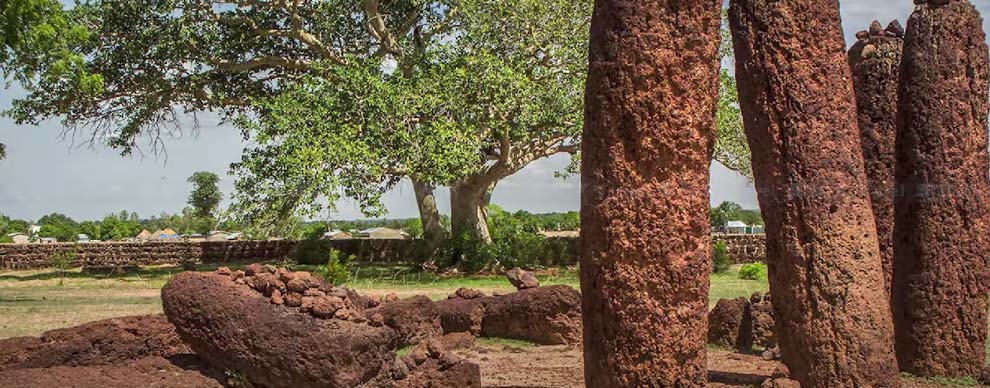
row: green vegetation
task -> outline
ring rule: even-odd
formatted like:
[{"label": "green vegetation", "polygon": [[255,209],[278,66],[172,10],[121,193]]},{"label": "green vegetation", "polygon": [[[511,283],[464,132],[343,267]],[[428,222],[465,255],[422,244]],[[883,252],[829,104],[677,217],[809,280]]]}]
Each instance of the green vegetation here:
[{"label": "green vegetation", "polygon": [[215,216],[214,212],[218,209],[222,196],[219,186],[219,177],[216,173],[204,171],[200,171],[194,173],[187,181],[193,184],[193,188],[187,201],[192,208],[195,216],[206,219],[213,219]]},{"label": "green vegetation", "polygon": [[50,256],[48,260],[50,265],[55,271],[58,276],[58,286],[64,286],[64,280],[67,272],[71,267],[76,257],[75,251],[68,251],[63,253],[57,253]]},{"label": "green vegetation", "polygon": [[[0,338],[28,335],[37,335],[44,331],[112,317],[156,313],[161,312],[160,289],[171,276],[184,270],[179,267],[149,267],[137,272],[111,276],[83,275],[79,269],[66,270],[63,286],[58,286],[59,274],[52,270],[20,271],[0,272],[0,328]],[[348,286],[366,294],[382,295],[393,292],[403,298],[415,295],[426,295],[436,300],[443,299],[460,287],[476,288],[487,292],[508,292],[515,290],[502,275],[449,276],[425,272],[408,265],[364,265],[353,267]],[[737,269],[733,267],[727,274],[712,274],[710,307],[720,298],[748,296],[757,291],[767,292],[767,282],[738,279]],[[576,268],[541,270],[537,275],[543,285],[563,284],[580,287]],[[293,270],[315,271],[316,266],[294,265]],[[215,269],[216,265],[199,265],[196,270],[207,271]]]},{"label": "green vegetation", "polygon": [[728,221],[741,221],[749,225],[762,225],[764,224],[760,210],[751,210],[743,209],[740,205],[733,202],[726,201],[711,209],[710,212],[710,224],[714,227],[724,227]]},{"label": "green vegetation", "polygon": [[352,258],[348,255],[344,255],[339,251],[335,249],[330,249],[325,264],[317,267],[313,272],[324,279],[331,284],[336,285],[346,284],[350,280],[351,274],[351,268]]},{"label": "green vegetation", "polygon": [[726,241],[718,240],[714,242],[712,250],[713,264],[713,272],[718,273],[726,273],[730,269],[732,262],[728,254],[728,247]]},{"label": "green vegetation", "polygon": [[740,279],[753,280],[766,280],[768,276],[768,269],[765,263],[754,263],[744,264],[739,271],[739,275]]}]

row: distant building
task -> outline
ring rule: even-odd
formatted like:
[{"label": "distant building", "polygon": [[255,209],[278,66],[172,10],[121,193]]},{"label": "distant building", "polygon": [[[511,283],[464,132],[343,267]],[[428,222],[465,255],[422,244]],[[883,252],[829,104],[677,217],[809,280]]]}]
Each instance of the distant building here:
[{"label": "distant building", "polygon": [[382,227],[377,227],[359,231],[356,236],[360,238],[375,239],[410,239],[411,237],[409,234],[401,230]]},{"label": "distant building", "polygon": [[181,238],[175,231],[169,228],[165,228],[164,230],[159,230],[153,233],[150,240],[157,241],[177,241]]},{"label": "distant building", "polygon": [[91,241],[90,237],[86,234],[78,234],[78,236],[77,241],[81,243],[86,243],[91,242]]},{"label": "distant building", "polygon": [[192,233],[194,234],[189,234],[181,236],[187,241],[192,242],[198,242],[207,241],[207,239],[205,235],[197,233]]},{"label": "distant building", "polygon": [[42,244],[54,244],[58,242],[58,241],[56,238],[44,237],[37,240]]},{"label": "distant building", "polygon": [[214,230],[216,231],[211,231],[207,234],[206,239],[208,241],[226,241],[230,237],[231,233],[226,231]]},{"label": "distant building", "polygon": [[547,238],[578,238],[580,234],[580,231],[541,231],[540,234]]},{"label": "distant building", "polygon": [[147,241],[151,240],[153,236],[152,233],[145,229],[143,229],[136,237],[135,235],[135,239],[141,241]]},{"label": "distant building", "polygon": [[244,239],[244,234],[240,232],[235,232],[230,234],[227,238],[228,241],[239,241]]},{"label": "distant building", "polygon": [[30,243],[30,236],[27,235],[22,233],[15,233],[11,234],[6,235],[11,239],[14,244],[26,244]]},{"label": "distant building", "polygon": [[355,236],[347,232],[340,230],[332,230],[323,234],[323,239],[334,240],[351,239]]},{"label": "distant building", "polygon": [[761,234],[765,233],[765,229],[763,225],[748,225],[741,221],[728,221],[721,231],[722,233],[733,234]]}]

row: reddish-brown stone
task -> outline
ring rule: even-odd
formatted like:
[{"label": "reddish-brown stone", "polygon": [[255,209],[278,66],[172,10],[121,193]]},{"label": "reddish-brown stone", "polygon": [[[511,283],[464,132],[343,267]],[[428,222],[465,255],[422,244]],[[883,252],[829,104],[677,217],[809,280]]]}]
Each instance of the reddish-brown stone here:
[{"label": "reddish-brown stone", "polygon": [[720,0],[661,0],[648,2],[627,0],[596,0],[592,22],[583,141],[582,172],[581,284],[583,305],[585,374],[587,387],[681,386],[704,386],[706,382],[707,300],[710,268],[709,169],[713,149],[719,65]]},{"label": "reddish-brown stone", "polygon": [[884,30],[878,21],[874,21],[870,29],[857,34],[858,40],[849,51],[849,61],[856,96],[861,145],[879,243],[886,291],[889,295],[893,268],[893,253],[894,205],[895,179],[894,175],[898,80],[903,41],[903,29],[895,19]]},{"label": "reddish-brown stone", "polygon": [[720,299],[708,316],[708,343],[736,349],[741,352],[751,352],[753,343],[752,318],[750,306],[750,302],[744,297],[732,299]]},{"label": "reddish-brown stone", "polygon": [[908,22],[900,84],[897,141],[897,182],[899,193],[895,200],[895,255],[893,300],[898,362],[903,371],[926,376],[979,376],[984,362],[990,275],[986,258],[990,250],[990,186],[987,148],[988,86],[988,51],[979,13],[968,1],[946,0],[944,5],[920,4]]},{"label": "reddish-brown stone", "polygon": [[11,368],[23,369],[30,368],[47,368],[59,366],[88,366],[120,364],[125,361],[148,357],[169,357],[192,352],[186,344],[181,341],[172,324],[162,314],[153,315],[115,318],[87,323],[79,326],[49,331],[38,337],[22,337],[0,340],[0,369]]},{"label": "reddish-brown stone", "polygon": [[396,339],[393,329],[336,319],[320,319],[292,308],[272,304],[269,298],[222,275],[185,272],[172,277],[162,291],[163,309],[182,339],[205,361],[216,367],[241,373],[252,382],[268,387],[353,387],[368,383],[388,372],[395,358],[394,351]]},{"label": "reddish-brown stone", "polygon": [[838,0],[733,0],[730,6],[730,21],[734,39],[740,100],[747,136],[752,152],[756,188],[767,229],[771,293],[781,354],[793,377],[805,387],[862,386],[885,387],[898,386],[898,372],[893,350],[893,330],[889,304],[877,302],[887,300],[874,218],[871,207],[860,144],[855,100],[842,33]]}]

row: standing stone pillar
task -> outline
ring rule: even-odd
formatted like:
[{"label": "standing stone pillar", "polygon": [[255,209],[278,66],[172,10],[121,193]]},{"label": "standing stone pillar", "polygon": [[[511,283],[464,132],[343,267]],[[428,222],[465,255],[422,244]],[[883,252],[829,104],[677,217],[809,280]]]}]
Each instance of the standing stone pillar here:
[{"label": "standing stone pillar", "polygon": [[988,107],[988,51],[979,13],[967,0],[944,0],[919,5],[908,22],[900,84],[896,176],[899,193],[895,200],[895,255],[893,299],[897,352],[901,370],[922,376],[977,376],[984,363],[990,275],[987,262],[990,252],[990,191],[987,129]]},{"label": "standing stone pillar", "polygon": [[899,387],[898,372],[893,351],[893,325],[884,285],[877,235],[864,170],[850,71],[844,44],[837,0],[733,0],[730,7],[730,20],[734,41],[741,108],[752,154],[756,188],[767,230],[770,285],[782,359],[803,387]]},{"label": "standing stone pillar", "polygon": [[593,388],[654,387],[703,387],[706,383],[706,344],[709,278],[710,271],[709,170],[714,142],[719,63],[720,0],[597,0],[592,21],[582,160],[581,280],[586,385]]},{"label": "standing stone pillar", "polygon": [[858,40],[849,51],[849,60],[857,104],[861,146],[880,248],[880,253],[883,269],[885,290],[889,295],[893,269],[893,246],[895,177],[894,176],[898,81],[902,50],[904,29],[897,20],[893,20],[885,30],[878,21],[874,21],[868,30],[857,33]]}]

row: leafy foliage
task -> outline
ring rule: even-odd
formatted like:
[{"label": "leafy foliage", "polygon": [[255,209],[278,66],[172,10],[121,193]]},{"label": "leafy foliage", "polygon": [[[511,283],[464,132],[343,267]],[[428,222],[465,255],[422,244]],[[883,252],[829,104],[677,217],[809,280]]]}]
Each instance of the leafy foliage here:
[{"label": "leafy foliage", "polygon": [[765,263],[756,262],[758,263],[753,263],[745,264],[740,268],[739,275],[739,279],[754,280],[766,280],[768,276],[768,269]]},{"label": "leafy foliage", "polygon": [[349,256],[345,256],[339,251],[331,248],[328,252],[328,257],[326,262],[315,269],[314,274],[318,275],[334,285],[340,285],[346,283],[351,278],[351,268],[352,258]]},{"label": "leafy foliage", "polygon": [[718,273],[725,273],[729,271],[732,263],[731,259],[728,254],[728,247],[726,242],[722,240],[716,240],[713,245],[712,255],[713,259],[713,272]]},{"label": "leafy foliage", "polygon": [[57,213],[53,213],[40,218],[37,223],[41,228],[38,234],[41,237],[54,238],[62,242],[74,242],[78,240],[79,225],[75,220],[63,214]]},{"label": "leafy foliage", "polygon": [[63,286],[65,277],[67,272],[72,266],[75,261],[76,257],[75,251],[64,251],[66,252],[55,253],[50,256],[48,260],[49,264],[57,273],[59,277],[59,286]]},{"label": "leafy foliage", "polygon": [[208,219],[214,217],[214,212],[219,206],[222,196],[219,186],[219,178],[217,174],[211,172],[201,171],[193,174],[187,181],[193,184],[193,188],[188,199],[188,204],[193,207],[195,216]]},{"label": "leafy foliage", "polygon": [[724,227],[728,221],[741,221],[749,225],[762,225],[764,224],[760,210],[755,210],[743,209],[740,205],[733,202],[726,201],[711,209],[710,212],[710,223],[712,227]]}]

